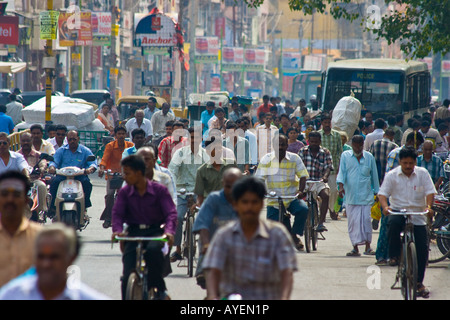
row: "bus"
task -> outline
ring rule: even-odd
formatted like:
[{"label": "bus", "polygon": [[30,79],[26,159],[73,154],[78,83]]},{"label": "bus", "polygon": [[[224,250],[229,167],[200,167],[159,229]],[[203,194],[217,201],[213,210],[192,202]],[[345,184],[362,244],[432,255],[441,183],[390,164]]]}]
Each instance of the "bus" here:
[{"label": "bus", "polygon": [[329,63],[327,70],[322,73],[321,85],[318,89],[319,104],[322,110],[326,112],[333,110],[339,100],[344,97],[352,94],[361,102],[363,112],[371,111],[374,116],[386,119],[389,115],[406,114],[405,120],[414,114],[421,114],[427,111],[431,100],[430,89],[431,79],[427,64],[423,62],[394,59],[351,59]]},{"label": "bus", "polygon": [[291,98],[292,104],[296,106],[299,100],[303,98],[308,103],[311,95],[317,95],[317,88],[321,83],[322,75],[321,71],[302,71],[300,74],[296,75],[293,79]]}]

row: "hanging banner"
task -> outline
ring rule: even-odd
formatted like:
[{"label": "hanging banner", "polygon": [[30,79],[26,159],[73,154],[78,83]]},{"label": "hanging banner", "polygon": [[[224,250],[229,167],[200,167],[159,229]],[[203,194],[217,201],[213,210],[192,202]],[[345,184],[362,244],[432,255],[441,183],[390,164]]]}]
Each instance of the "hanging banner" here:
[{"label": "hanging banner", "polygon": [[225,71],[242,71],[244,63],[244,50],[243,48],[235,47],[224,47],[222,50],[222,70]]},{"label": "hanging banner", "polygon": [[195,63],[218,63],[219,55],[219,51],[220,45],[218,37],[196,37],[195,42]]},{"label": "hanging banner", "polygon": [[149,15],[135,14],[135,24],[134,47],[172,47],[176,45],[175,28],[175,22],[169,17],[159,13]]},{"label": "hanging banner", "polygon": [[244,58],[245,70],[248,71],[259,72],[264,71],[265,61],[265,50],[263,49],[245,49],[244,54]]},{"label": "hanging banner", "polygon": [[[58,22],[59,30],[59,38],[60,46],[92,46],[92,33],[91,16],[91,12],[83,12],[75,13],[61,12],[59,16]],[[71,25],[77,25],[77,19],[79,19],[79,29],[71,28]]]},{"label": "hanging banner", "polygon": [[0,44],[16,45],[16,47],[19,43],[19,17],[17,16],[0,16]]},{"label": "hanging banner", "polygon": [[282,69],[283,75],[288,76],[294,76],[300,73],[301,67],[301,57],[300,53],[292,52],[283,52],[282,57]]},{"label": "hanging banner", "polygon": [[110,12],[92,12],[91,15],[92,35],[93,45],[98,46],[109,46],[111,42],[111,28],[112,24],[111,22],[112,16]]}]

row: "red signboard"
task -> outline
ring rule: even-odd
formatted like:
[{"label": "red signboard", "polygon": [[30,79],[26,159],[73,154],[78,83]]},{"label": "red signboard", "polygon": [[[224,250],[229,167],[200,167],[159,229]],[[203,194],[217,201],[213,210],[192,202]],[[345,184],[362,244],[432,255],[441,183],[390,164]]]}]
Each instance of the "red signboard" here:
[{"label": "red signboard", "polygon": [[0,16],[0,44],[15,45],[17,46],[19,43],[19,31],[18,27],[19,23],[19,18],[16,16]]}]

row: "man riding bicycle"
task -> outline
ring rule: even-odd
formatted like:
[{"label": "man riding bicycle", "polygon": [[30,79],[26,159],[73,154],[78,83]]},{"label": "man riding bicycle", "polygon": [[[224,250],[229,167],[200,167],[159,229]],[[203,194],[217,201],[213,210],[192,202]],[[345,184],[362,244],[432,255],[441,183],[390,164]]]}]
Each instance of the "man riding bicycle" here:
[{"label": "man riding bicycle", "polygon": [[[133,143],[125,140],[127,133],[126,128],[122,126],[116,126],[114,129],[115,140],[107,144],[101,161],[99,167],[98,176],[102,178],[106,170],[111,170],[112,173],[117,173],[121,172],[121,168],[120,163],[124,150],[133,146]],[[118,188],[111,186],[112,177],[107,174],[105,177],[107,181],[106,187],[105,204],[105,208],[99,220],[104,220],[103,227],[108,229],[111,225],[111,213],[114,202],[115,195],[118,189]]]},{"label": "man riding bicycle", "polygon": [[321,232],[328,231],[324,225],[329,203],[329,187],[327,183],[330,174],[333,169],[333,165],[331,153],[328,149],[321,147],[321,134],[316,131],[309,132],[309,145],[300,150],[299,155],[307,169],[311,181],[321,181],[313,186],[312,191],[315,197],[319,196],[321,200],[319,222],[316,231]]},{"label": "man riding bicycle", "polygon": [[[201,147],[202,139],[201,130],[195,130],[193,126],[188,129],[190,136],[190,145],[181,148],[174,153],[169,165],[168,168],[176,180],[177,193],[184,189],[188,192],[193,192],[195,187],[197,170],[202,165],[209,159],[205,149]],[[177,202],[178,222],[174,242],[175,247],[176,245],[176,250],[171,257],[171,263],[182,259],[181,248],[182,240],[183,224],[185,215],[188,210],[188,198],[184,195],[177,195]]]},{"label": "man riding bicycle", "polygon": [[[123,177],[127,185],[120,189],[112,211],[112,239],[124,235],[123,226],[125,222],[129,226],[127,236],[132,237],[142,236],[151,237],[165,235],[169,241],[169,246],[172,246],[176,225],[176,208],[167,188],[161,184],[147,179],[145,175],[146,166],[142,157],[138,155],[130,155],[121,161]],[[164,255],[160,244],[148,243],[144,257],[149,270],[148,275],[148,288],[157,288],[158,299],[167,299],[166,287],[163,275],[170,273],[170,264]],[[125,242],[123,248],[123,257],[122,298],[125,299],[128,277],[136,265],[136,250],[137,244],[133,242]]]},{"label": "man riding bicycle", "polygon": [[[298,193],[301,198],[306,184],[306,180],[309,176],[308,172],[303,162],[299,156],[291,152],[287,152],[288,144],[288,137],[276,133],[273,141],[274,151],[263,156],[256,172],[255,175],[265,180],[269,191],[274,191],[280,196],[294,196]],[[298,236],[303,236],[305,222],[307,218],[308,208],[305,202],[299,198],[291,200],[283,200],[284,205],[289,212],[295,217],[292,228],[287,218],[283,222],[289,231],[292,229],[292,236],[297,250],[302,250],[304,246]],[[267,208],[267,218],[273,220],[278,220],[279,212],[277,200],[269,200]],[[278,148],[276,149],[276,145],[277,139],[279,139]]]},{"label": "man riding bicycle", "polygon": [[[400,166],[388,172],[378,193],[378,197],[384,214],[389,216],[389,210],[394,209],[406,209],[412,211],[422,211],[426,208],[428,211],[428,217],[431,218],[434,214],[432,207],[436,190],[430,175],[426,169],[421,167],[416,167],[417,153],[413,147],[405,147],[400,150],[399,156],[400,162]],[[418,295],[425,298],[429,296],[429,290],[423,285],[423,281],[428,257],[427,220],[426,216],[413,216],[414,232],[418,263],[417,290]],[[388,221],[388,233],[390,265],[397,265],[400,254],[401,247],[400,234],[404,229],[405,219],[403,216],[395,215],[390,215]]]}]

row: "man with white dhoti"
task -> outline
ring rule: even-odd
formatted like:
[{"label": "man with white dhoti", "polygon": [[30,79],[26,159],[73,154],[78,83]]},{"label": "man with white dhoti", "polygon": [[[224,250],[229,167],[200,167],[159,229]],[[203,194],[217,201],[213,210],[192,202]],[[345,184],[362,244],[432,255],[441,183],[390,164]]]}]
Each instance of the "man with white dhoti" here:
[{"label": "man with white dhoti", "polygon": [[358,245],[365,245],[365,255],[374,255],[375,253],[370,246],[372,239],[371,208],[374,202],[374,195],[378,194],[379,184],[377,169],[375,160],[372,154],[364,150],[364,140],[362,136],[357,135],[352,138],[352,150],[348,150],[342,153],[337,181],[340,196],[343,197],[345,193],[345,201],[348,223],[348,230],[353,249],[346,256],[360,256]]}]

